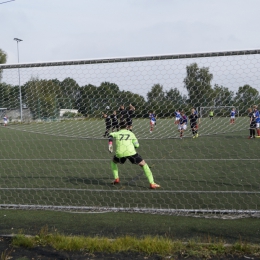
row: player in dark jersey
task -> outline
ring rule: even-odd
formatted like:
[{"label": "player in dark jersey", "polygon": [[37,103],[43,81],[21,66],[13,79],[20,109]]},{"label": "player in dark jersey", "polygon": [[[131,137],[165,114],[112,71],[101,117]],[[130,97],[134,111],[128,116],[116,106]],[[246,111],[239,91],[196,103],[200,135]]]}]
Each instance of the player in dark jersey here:
[{"label": "player in dark jersey", "polygon": [[114,132],[115,128],[118,132],[119,130],[119,124],[117,115],[117,111],[114,111],[112,115],[110,117],[112,121],[112,132]]},{"label": "player in dark jersey", "polygon": [[194,108],[192,109],[191,110],[191,115],[189,116],[191,131],[192,129],[193,138],[197,138],[199,136],[198,133],[198,125],[199,121],[198,123],[199,116]]},{"label": "player in dark jersey", "polygon": [[126,120],[127,124],[127,129],[131,131],[132,131],[133,127],[133,125],[132,118],[134,117],[135,107],[130,104],[129,106],[129,110],[126,112],[128,112],[127,115],[128,115]]},{"label": "player in dark jersey", "polygon": [[248,115],[250,119],[250,128],[249,126],[250,136],[248,138],[250,139],[255,138],[256,121],[256,117],[254,111],[253,112],[251,108],[248,109],[249,114]]},{"label": "player in dark jersey", "polygon": [[106,131],[105,132],[103,136],[103,137],[107,137],[109,136],[109,132],[111,128],[111,120],[110,116],[106,115],[108,114],[103,113],[103,117],[105,120]]},{"label": "player in dark jersey", "polygon": [[121,105],[119,108],[119,117],[120,121],[126,120],[128,116],[128,112],[125,108],[124,105]]}]

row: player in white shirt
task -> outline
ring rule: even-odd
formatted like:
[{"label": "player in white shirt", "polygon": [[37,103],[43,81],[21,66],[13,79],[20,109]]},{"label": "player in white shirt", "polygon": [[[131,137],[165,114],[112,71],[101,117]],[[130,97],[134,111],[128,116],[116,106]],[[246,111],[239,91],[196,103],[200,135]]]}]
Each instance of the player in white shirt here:
[{"label": "player in white shirt", "polygon": [[8,120],[7,116],[5,114],[4,118],[3,116],[4,126],[7,126]]},{"label": "player in white shirt", "polygon": [[180,114],[180,117],[178,126],[178,130],[180,133],[180,138],[181,140],[184,134],[184,132],[187,128],[187,124],[188,120],[186,115],[185,114],[183,110]]},{"label": "player in white shirt", "polygon": [[179,110],[178,110],[174,112],[175,116],[175,124],[179,124],[179,121],[181,117],[181,114]]}]

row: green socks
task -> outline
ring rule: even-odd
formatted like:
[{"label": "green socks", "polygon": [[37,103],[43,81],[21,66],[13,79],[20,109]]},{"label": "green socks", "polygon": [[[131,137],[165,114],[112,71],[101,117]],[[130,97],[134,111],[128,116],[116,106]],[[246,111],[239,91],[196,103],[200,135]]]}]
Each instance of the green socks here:
[{"label": "green socks", "polygon": [[112,161],[111,162],[111,167],[114,177],[114,179],[120,178],[118,176],[118,168],[117,164]]},{"label": "green socks", "polygon": [[143,169],[147,178],[148,178],[149,183],[152,184],[154,183],[153,175],[148,165],[146,163],[143,167]]}]

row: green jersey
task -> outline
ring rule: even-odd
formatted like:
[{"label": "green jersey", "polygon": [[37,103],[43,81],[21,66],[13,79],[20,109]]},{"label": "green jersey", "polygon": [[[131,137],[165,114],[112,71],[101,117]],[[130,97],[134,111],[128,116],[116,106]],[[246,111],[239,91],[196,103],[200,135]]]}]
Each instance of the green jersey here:
[{"label": "green jersey", "polygon": [[213,111],[210,111],[209,116],[213,116]]},{"label": "green jersey", "polygon": [[121,130],[117,132],[110,133],[110,137],[111,135],[115,140],[116,138],[116,157],[118,157],[118,158],[130,156],[136,154],[136,152],[135,148],[139,147],[139,145],[138,141],[136,137],[131,131],[124,129]]}]

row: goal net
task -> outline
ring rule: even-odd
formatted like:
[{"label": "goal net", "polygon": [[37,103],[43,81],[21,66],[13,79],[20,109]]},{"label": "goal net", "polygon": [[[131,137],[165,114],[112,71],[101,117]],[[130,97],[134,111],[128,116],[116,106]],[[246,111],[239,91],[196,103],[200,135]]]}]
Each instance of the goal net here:
[{"label": "goal net", "polygon": [[232,106],[214,106],[210,107],[200,107],[200,117],[203,118],[210,117],[210,116],[214,118],[219,117],[230,117],[231,112],[233,108],[235,109],[237,117],[238,115],[239,117],[239,111],[238,111]]},{"label": "goal net", "polygon": [[[98,211],[129,211],[171,214],[182,212],[234,213],[239,214],[259,213],[260,201],[260,183],[258,174],[259,156],[257,152],[260,140],[256,130],[254,139],[249,139],[249,124],[248,109],[260,104],[260,50],[237,51],[120,58],[0,65],[2,76],[0,84],[0,106],[7,109],[1,111],[2,121],[5,114],[8,118],[8,124],[0,128],[2,145],[0,162],[1,166],[1,183],[0,187],[1,207],[8,207]],[[110,185],[114,178],[109,164],[114,155],[108,152],[108,139],[103,137],[107,131],[113,131],[105,123],[104,113],[112,120],[112,115],[120,117],[119,106],[124,106],[126,111],[132,110],[133,132],[139,140],[140,146],[137,150],[152,171],[156,183],[161,185],[160,189],[150,190],[148,180],[142,169],[128,161],[124,164],[118,164],[120,184]],[[175,117],[178,110],[187,116],[187,129],[181,129]],[[150,113],[156,114],[156,125],[150,125]],[[230,120],[231,112],[235,107],[234,122]],[[194,125],[192,116],[195,112],[198,118]],[[213,121],[208,117],[212,109]]]}]

